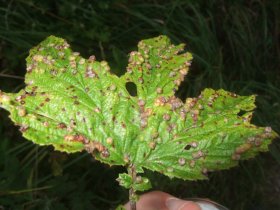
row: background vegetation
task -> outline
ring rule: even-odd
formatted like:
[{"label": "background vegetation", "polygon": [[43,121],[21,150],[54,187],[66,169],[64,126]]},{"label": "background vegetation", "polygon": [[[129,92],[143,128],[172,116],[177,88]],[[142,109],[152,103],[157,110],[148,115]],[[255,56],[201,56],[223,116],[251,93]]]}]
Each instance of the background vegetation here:
[{"label": "background vegetation", "polygon": [[[85,58],[94,53],[98,59],[108,59],[114,72],[119,75],[124,72],[129,52],[136,48],[137,41],[166,33],[176,43],[188,43],[187,50],[194,54],[194,60],[190,73],[177,94],[182,98],[196,95],[205,87],[222,88],[244,95],[257,93],[257,109],[253,121],[259,125],[270,125],[280,134],[280,47],[279,43],[280,27],[280,1],[266,0],[211,0],[207,1],[197,0],[145,0],[104,0],[100,1],[54,0],[43,1],[37,0],[1,0],[0,8],[0,89],[6,91],[17,91],[24,86],[22,78],[25,73],[25,62],[29,49],[51,34],[66,38],[76,51],[80,51]],[[68,155],[56,152],[50,147],[39,147],[22,138],[18,129],[9,120],[6,112],[0,109],[0,209],[33,210],[64,210],[113,209],[117,204],[125,202],[128,196],[126,191],[119,187],[115,180],[122,168],[102,165],[85,153]],[[210,174],[208,181],[184,182],[176,179],[172,181],[158,174],[146,173],[153,181],[154,189],[162,190],[183,198],[190,197],[207,197],[223,204],[232,209],[260,210],[267,209],[280,209],[280,144],[276,139],[270,148],[270,152],[259,156],[255,159],[240,163],[240,167]]]}]

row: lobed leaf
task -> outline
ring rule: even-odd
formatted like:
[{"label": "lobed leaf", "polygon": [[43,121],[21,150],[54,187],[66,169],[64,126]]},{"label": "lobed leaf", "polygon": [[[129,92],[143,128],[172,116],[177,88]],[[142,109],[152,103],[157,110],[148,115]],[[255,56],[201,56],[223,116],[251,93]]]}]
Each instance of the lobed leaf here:
[{"label": "lobed leaf", "polygon": [[[173,46],[167,37],[163,36],[141,41],[138,46],[138,51],[131,52],[126,74],[120,77],[112,74],[108,65],[105,61],[97,62],[94,56],[85,59],[76,52],[72,52],[67,42],[60,38],[51,36],[31,50],[27,62],[27,71],[25,79],[26,87],[18,93],[8,93],[0,92],[0,106],[10,112],[11,119],[19,126],[24,137],[40,145],[53,145],[56,150],[63,151],[70,153],[84,150],[95,155],[96,159],[111,165],[133,165],[139,174],[145,168],[162,173],[171,177],[193,180],[206,178],[207,171],[229,168],[236,165],[240,159],[251,158],[261,151],[266,151],[269,144],[277,135],[270,127],[258,127],[250,123],[255,100],[255,96],[241,96],[222,90],[205,89],[197,98],[188,98],[184,103],[173,95],[189,70],[192,57],[190,53],[183,52],[184,45]],[[124,175],[120,175],[121,184],[126,187],[134,185],[134,189],[143,190],[150,187],[149,182],[145,180],[146,184],[137,186]],[[126,87],[128,83],[135,83],[137,90],[137,95],[131,95]]]}]

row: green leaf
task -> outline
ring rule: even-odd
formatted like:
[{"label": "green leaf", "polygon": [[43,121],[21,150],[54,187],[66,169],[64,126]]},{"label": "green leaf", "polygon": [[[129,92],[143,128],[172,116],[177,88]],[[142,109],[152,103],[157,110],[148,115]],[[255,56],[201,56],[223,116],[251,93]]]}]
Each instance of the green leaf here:
[{"label": "green leaf", "polygon": [[122,186],[127,189],[131,188],[133,184],[133,182],[132,177],[125,173],[121,173],[123,174],[119,174],[119,176],[117,180],[121,186]]},{"label": "green leaf", "polygon": [[[72,153],[85,150],[95,156],[99,160],[111,165],[133,166],[138,173],[142,173],[144,168],[159,172],[171,177],[177,177],[190,180],[203,179],[208,171],[228,168],[237,165],[238,160],[251,158],[261,151],[267,151],[267,147],[277,135],[270,127],[258,127],[250,123],[255,100],[255,96],[241,96],[222,90],[205,89],[197,98],[188,98],[185,103],[173,95],[188,72],[192,57],[190,53],[184,53],[184,45],[173,46],[167,37],[163,36],[141,41],[138,46],[138,51],[130,54],[129,62],[126,74],[120,77],[112,74],[108,65],[105,61],[98,62],[93,55],[88,59],[84,59],[76,52],[72,52],[67,42],[60,38],[51,36],[31,50],[27,62],[27,73],[25,79],[26,87],[18,93],[8,93],[0,92],[0,106],[10,112],[10,116],[16,125],[19,125],[24,137],[40,145],[53,145],[56,150]],[[150,187],[149,183],[144,177],[140,186],[128,179],[128,175],[121,174],[120,179],[125,187],[133,187],[137,190],[144,190]],[[132,83],[136,85],[137,91],[136,95],[131,95],[125,86]]]},{"label": "green leaf", "polygon": [[121,174],[119,174],[119,176],[117,180],[121,186],[128,189],[132,188],[137,191],[144,191],[150,189],[152,187],[150,182],[147,177],[138,176],[134,179],[136,180],[134,182],[132,178],[129,174],[123,173]]},{"label": "green leaf", "polygon": [[126,208],[122,205],[118,205],[120,206],[117,206],[116,210],[126,210]]},{"label": "green leaf", "polygon": [[136,183],[133,185],[133,189],[135,189],[135,191],[144,191],[148,190],[152,188],[152,186],[148,178],[139,176],[137,177],[136,178]]}]

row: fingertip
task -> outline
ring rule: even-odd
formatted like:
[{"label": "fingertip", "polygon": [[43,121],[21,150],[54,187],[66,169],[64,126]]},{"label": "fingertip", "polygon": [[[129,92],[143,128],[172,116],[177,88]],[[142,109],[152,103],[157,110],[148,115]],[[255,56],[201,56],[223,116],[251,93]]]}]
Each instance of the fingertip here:
[{"label": "fingertip", "polygon": [[166,206],[168,209],[169,210],[201,210],[200,206],[194,202],[192,201],[188,201],[179,199],[174,197],[171,197],[166,200]]}]

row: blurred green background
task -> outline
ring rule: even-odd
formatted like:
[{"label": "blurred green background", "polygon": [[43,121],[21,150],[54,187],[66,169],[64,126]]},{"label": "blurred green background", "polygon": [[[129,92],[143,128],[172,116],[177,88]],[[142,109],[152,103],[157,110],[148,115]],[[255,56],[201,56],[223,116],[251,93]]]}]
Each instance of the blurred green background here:
[{"label": "blurred green background", "polygon": [[[175,44],[187,42],[187,50],[194,54],[194,60],[189,74],[177,94],[182,98],[196,96],[204,87],[221,88],[243,95],[257,93],[257,109],[252,122],[258,125],[269,125],[280,134],[280,47],[279,43],[280,27],[280,0],[211,0],[207,1],[197,0],[149,0],[145,1],[135,0],[40,0],[1,0],[0,7],[0,90],[16,92],[24,86],[22,78],[25,73],[25,59],[30,49],[51,34],[65,38],[71,44],[75,51],[79,51],[85,57],[95,54],[99,60],[105,59],[109,62],[113,72],[119,75],[124,72],[129,52],[135,49],[138,41],[163,34],[168,35]],[[53,151],[53,147],[39,147],[22,138],[18,129],[9,120],[7,112],[0,110],[0,210],[64,210],[114,209],[118,204],[126,202],[128,195],[127,191],[121,188],[115,180],[119,172],[125,170],[120,167],[110,167],[101,164],[85,153],[69,155]],[[171,180],[159,174],[146,172],[152,181],[154,189],[165,191],[182,198],[191,197],[207,197],[227,206],[231,209],[260,210],[280,210],[280,146],[278,138],[270,147],[270,152],[263,154],[252,160],[241,162],[239,167],[211,174],[208,181],[188,182],[175,179]]]}]

